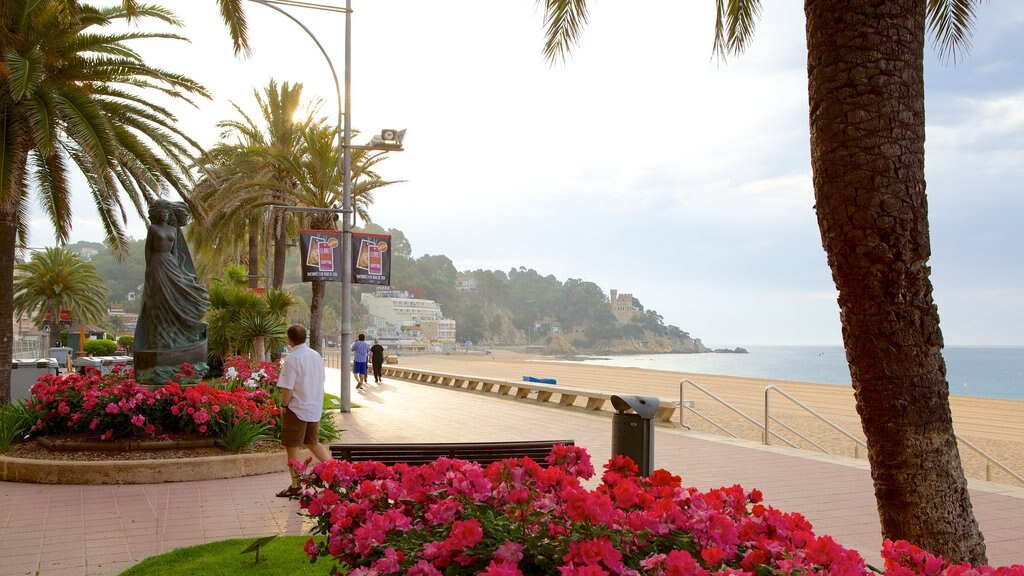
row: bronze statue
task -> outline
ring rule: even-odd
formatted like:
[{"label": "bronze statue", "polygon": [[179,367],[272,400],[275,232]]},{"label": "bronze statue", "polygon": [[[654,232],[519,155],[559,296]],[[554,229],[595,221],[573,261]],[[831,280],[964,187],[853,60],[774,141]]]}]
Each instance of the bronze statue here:
[{"label": "bronze statue", "polygon": [[150,221],[145,248],[146,269],[141,311],[135,330],[135,365],[136,377],[139,382],[152,385],[162,384],[172,378],[181,364],[188,363],[205,367],[207,348],[207,325],[203,320],[209,304],[205,287],[198,281],[188,248],[180,228],[189,222],[188,208],[184,203],[157,199],[149,208]]}]

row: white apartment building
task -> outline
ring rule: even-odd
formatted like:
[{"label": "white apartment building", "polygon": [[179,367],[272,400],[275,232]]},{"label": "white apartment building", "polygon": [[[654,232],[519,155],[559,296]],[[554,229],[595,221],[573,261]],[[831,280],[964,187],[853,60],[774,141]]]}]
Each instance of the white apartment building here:
[{"label": "white apartment building", "polygon": [[443,318],[439,304],[431,300],[417,299],[407,292],[393,291],[379,291],[377,295],[373,294],[362,294],[361,299],[362,304],[366,307],[374,325],[382,328],[387,324],[395,327],[419,324],[424,321],[439,320]]}]

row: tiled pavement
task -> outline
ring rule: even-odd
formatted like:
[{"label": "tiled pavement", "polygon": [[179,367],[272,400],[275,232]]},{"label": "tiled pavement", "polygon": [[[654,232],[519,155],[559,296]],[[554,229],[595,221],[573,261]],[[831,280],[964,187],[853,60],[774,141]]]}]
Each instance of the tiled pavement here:
[{"label": "tiled pavement", "polygon": [[[183,546],[231,538],[304,533],[306,528],[294,502],[272,496],[288,481],[285,473],[236,479],[134,486],[59,486],[0,483],[0,575],[42,574],[115,574],[143,558]],[[881,538],[869,475],[865,463],[724,440],[659,426],[656,432],[656,465],[683,476],[684,483],[704,489],[735,484],[762,489],[766,502],[784,510],[801,512],[813,523],[818,534],[831,534],[838,542],[860,551],[869,561],[877,564]],[[343,441],[466,441],[571,438],[590,452],[597,465],[610,454],[611,421],[610,417],[481,394],[389,380],[354,396],[360,407],[342,416]],[[988,545],[990,564],[1024,564],[1024,489],[972,482],[972,502]],[[329,374],[329,382],[338,382],[336,369]]]}]

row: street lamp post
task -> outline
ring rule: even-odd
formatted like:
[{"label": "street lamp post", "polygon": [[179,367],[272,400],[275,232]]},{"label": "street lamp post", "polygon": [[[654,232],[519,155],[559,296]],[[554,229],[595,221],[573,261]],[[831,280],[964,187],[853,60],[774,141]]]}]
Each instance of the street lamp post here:
[{"label": "street lamp post", "polygon": [[[338,131],[342,153],[339,159],[343,176],[342,239],[342,321],[340,339],[340,396],[342,412],[349,412],[351,408],[351,381],[349,369],[351,358],[352,333],[351,324],[352,242],[352,225],[354,213],[352,204],[351,157],[352,150],[401,151],[405,130],[383,130],[380,136],[375,136],[367,146],[352,146],[351,138],[351,0],[345,0],[345,8],[298,0],[248,0],[275,10],[296,23],[315,43],[325,58],[334,80],[338,102]],[[279,6],[311,9],[345,14],[344,57],[344,98],[342,99],[341,87],[331,58],[311,30]]]}]

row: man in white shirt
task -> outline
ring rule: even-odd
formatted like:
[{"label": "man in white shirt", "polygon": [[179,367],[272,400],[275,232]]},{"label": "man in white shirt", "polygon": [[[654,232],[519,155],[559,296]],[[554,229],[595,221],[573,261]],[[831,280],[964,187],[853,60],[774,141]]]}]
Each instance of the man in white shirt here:
[{"label": "man in white shirt", "polygon": [[[281,444],[285,447],[289,461],[300,459],[300,451],[303,444],[320,461],[331,459],[329,450],[319,442],[319,423],[323,407],[325,374],[323,358],[306,344],[307,330],[300,324],[294,324],[287,329],[287,339],[291,349],[282,366],[277,385],[281,393],[282,419]],[[287,497],[296,494],[298,490],[294,469],[289,468],[292,478],[291,486],[277,493],[277,497]]]}]

